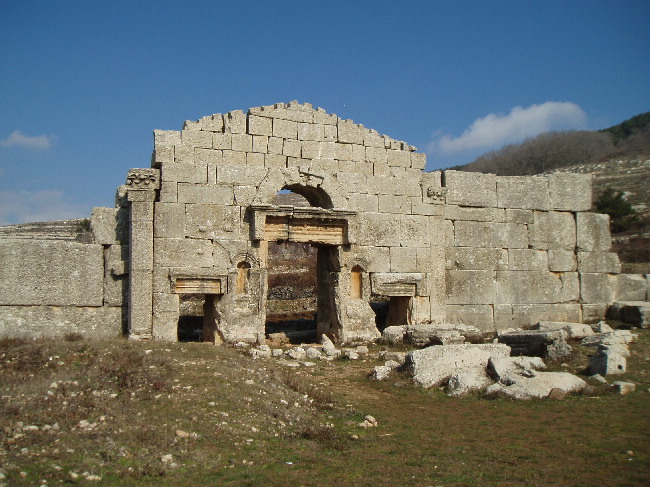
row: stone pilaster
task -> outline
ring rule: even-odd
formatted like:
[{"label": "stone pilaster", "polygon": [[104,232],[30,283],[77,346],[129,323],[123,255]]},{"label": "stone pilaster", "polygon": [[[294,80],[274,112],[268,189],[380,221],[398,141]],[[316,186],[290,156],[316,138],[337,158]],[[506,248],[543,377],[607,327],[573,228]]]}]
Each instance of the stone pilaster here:
[{"label": "stone pilaster", "polygon": [[129,312],[128,319],[129,337],[135,339],[147,339],[152,337],[152,305],[153,283],[153,228],[154,202],[156,198],[156,191],[160,186],[160,173],[158,169],[131,169],[127,176],[128,199],[130,203],[129,230],[130,255],[129,262],[130,273]]}]

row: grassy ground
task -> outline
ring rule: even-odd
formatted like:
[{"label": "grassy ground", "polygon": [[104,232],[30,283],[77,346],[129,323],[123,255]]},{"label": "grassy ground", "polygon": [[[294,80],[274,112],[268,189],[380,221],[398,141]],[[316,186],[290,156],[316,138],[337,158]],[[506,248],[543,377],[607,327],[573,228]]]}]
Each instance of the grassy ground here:
[{"label": "grassy ground", "polygon": [[[386,382],[372,382],[366,377],[378,360],[319,362],[313,367],[290,368],[274,359],[254,361],[232,349],[196,344],[113,341],[0,341],[0,463],[8,485],[216,485],[306,485],[373,486],[393,485],[626,486],[650,484],[650,331],[643,330],[628,362],[629,373],[621,378],[637,383],[637,393],[621,396],[611,393],[608,386],[598,386],[589,394],[558,401],[518,401],[478,397],[448,398],[439,389],[426,391],[413,386],[407,377],[398,375]],[[577,372],[585,366],[587,351],[581,348],[570,361],[554,367]],[[368,413],[378,419],[378,427],[364,429],[358,425]]]}]

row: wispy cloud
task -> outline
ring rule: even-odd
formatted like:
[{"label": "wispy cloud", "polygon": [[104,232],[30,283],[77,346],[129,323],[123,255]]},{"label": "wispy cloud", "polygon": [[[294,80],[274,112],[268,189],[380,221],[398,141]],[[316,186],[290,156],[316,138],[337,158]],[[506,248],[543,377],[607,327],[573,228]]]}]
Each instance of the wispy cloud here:
[{"label": "wispy cloud", "polygon": [[427,147],[429,153],[451,154],[484,148],[489,149],[510,143],[517,142],[546,131],[585,128],[587,117],[583,110],[576,104],[568,102],[549,102],[524,108],[516,105],[507,115],[499,114],[490,114],[482,118],[477,119],[458,137],[435,134],[432,140]]},{"label": "wispy cloud", "polygon": [[47,150],[52,146],[53,138],[47,135],[38,135],[32,136],[26,135],[19,130],[16,130],[10,134],[7,138],[0,140],[0,146],[5,147],[18,147],[31,150]]},{"label": "wispy cloud", "polygon": [[57,220],[88,217],[89,209],[85,205],[69,202],[63,192],[54,190],[31,192],[22,190],[20,191],[0,191],[0,225],[7,225],[21,223]]}]

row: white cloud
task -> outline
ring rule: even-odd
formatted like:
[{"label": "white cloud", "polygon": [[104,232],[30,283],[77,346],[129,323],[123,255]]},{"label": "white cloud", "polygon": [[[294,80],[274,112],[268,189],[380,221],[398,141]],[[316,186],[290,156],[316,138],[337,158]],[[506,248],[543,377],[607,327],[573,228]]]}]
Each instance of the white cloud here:
[{"label": "white cloud", "polygon": [[84,205],[69,202],[62,191],[53,190],[33,192],[22,190],[20,191],[0,191],[0,225],[7,225],[19,223],[59,220],[89,217],[89,209]]},{"label": "white cloud", "polygon": [[45,135],[41,135],[31,136],[23,134],[20,130],[16,130],[9,135],[6,139],[0,141],[0,146],[5,147],[18,147],[33,150],[46,150],[50,148],[53,141],[52,137]]},{"label": "white cloud", "polygon": [[457,137],[434,134],[434,139],[428,145],[428,151],[432,153],[451,154],[470,150],[495,148],[509,143],[518,142],[546,131],[584,128],[587,118],[583,110],[576,104],[568,102],[549,102],[524,108],[516,106],[507,115],[499,114],[490,114],[482,118],[476,119],[464,133]]}]

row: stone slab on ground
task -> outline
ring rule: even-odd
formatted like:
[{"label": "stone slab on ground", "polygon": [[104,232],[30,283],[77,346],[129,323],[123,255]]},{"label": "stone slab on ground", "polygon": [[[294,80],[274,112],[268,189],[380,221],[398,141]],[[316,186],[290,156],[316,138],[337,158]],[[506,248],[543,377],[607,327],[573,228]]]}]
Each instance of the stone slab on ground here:
[{"label": "stone slab on ground", "polygon": [[499,382],[489,386],[486,390],[487,395],[502,395],[513,398],[525,400],[537,398],[540,399],[548,397],[552,389],[559,389],[565,393],[575,393],[579,392],[587,386],[586,382],[578,377],[572,374],[564,372],[535,372],[534,377],[529,377],[519,376],[516,381],[509,385],[505,385]]},{"label": "stone slab on ground", "polygon": [[620,301],[613,304],[608,311],[608,316],[616,315],[615,318],[628,324],[634,325],[643,328],[650,328],[650,302],[640,301]]},{"label": "stone slab on ground", "polygon": [[565,341],[563,331],[527,330],[515,330],[499,334],[498,339],[500,343],[504,343],[512,347],[512,355],[538,356],[546,358],[551,360],[555,360],[569,355],[571,351],[571,347]]},{"label": "stone slab on ground", "polygon": [[582,338],[593,335],[594,332],[590,325],[580,323],[560,322],[542,321],[538,323],[538,330],[551,331],[561,330],[565,332],[568,338]]},{"label": "stone slab on ground", "polygon": [[407,363],[413,375],[414,382],[426,388],[438,385],[450,378],[453,374],[471,369],[484,370],[490,358],[506,357],[510,356],[510,347],[503,344],[457,344],[453,345],[436,345],[420,350],[410,351],[407,357]]}]

